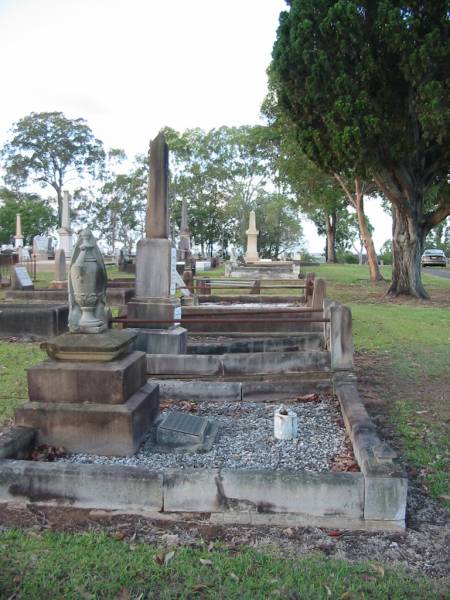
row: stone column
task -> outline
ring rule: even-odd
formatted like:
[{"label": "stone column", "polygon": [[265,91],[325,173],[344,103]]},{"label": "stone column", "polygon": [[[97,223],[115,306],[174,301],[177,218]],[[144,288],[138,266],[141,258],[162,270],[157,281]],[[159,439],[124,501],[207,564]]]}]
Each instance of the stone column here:
[{"label": "stone column", "polygon": [[178,255],[181,260],[185,260],[191,258],[190,238],[190,234],[188,222],[187,203],[186,199],[183,199],[182,202],[181,223],[180,232],[180,239],[178,249]]},{"label": "stone column", "polygon": [[23,238],[21,226],[21,216],[20,214],[16,214],[16,225],[15,244],[15,248],[18,248],[23,247]]},{"label": "stone column", "polygon": [[59,247],[64,250],[66,259],[70,258],[72,254],[73,244],[73,240],[72,231],[70,225],[70,195],[68,191],[64,191],[63,196],[62,209],[61,222],[61,226],[58,230],[59,237],[60,243]]},{"label": "stone column", "polygon": [[249,227],[246,232],[247,238],[247,251],[245,255],[245,262],[248,263],[259,262],[259,257],[257,247],[257,239],[259,232],[256,228],[256,223],[255,212],[251,210],[249,221]]},{"label": "stone column", "polygon": [[[150,143],[150,164],[149,187],[146,221],[146,237],[138,242],[136,257],[136,297],[129,302],[127,309],[128,319],[143,319],[142,323],[136,323],[137,340],[136,348],[151,353],[172,354],[186,351],[187,331],[169,321],[181,318],[181,304],[179,299],[175,297],[176,285],[176,251],[170,239],[168,184],[168,147],[162,132]],[[160,322],[145,323],[152,320]]]}]

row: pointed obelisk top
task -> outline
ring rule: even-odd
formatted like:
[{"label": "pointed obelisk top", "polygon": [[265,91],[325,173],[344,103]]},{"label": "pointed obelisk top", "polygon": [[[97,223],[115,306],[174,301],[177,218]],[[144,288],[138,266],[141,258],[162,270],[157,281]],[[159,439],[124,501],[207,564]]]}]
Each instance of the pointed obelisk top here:
[{"label": "pointed obelisk top", "polygon": [[169,167],[168,159],[169,153],[164,134],[161,131],[150,144],[149,160],[150,164],[148,198],[146,217],[146,238],[159,238],[168,239],[170,234],[169,223],[168,179]]}]

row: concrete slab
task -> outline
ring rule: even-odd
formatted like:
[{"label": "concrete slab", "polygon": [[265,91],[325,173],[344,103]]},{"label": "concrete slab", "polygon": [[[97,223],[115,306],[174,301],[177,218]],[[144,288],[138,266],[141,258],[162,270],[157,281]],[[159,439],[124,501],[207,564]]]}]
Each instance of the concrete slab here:
[{"label": "concrete slab", "polygon": [[50,463],[9,460],[0,460],[0,502],[37,503],[64,505],[89,508],[135,511],[144,509],[159,511],[163,509],[163,475],[138,467],[95,465],[75,465],[64,463]]},{"label": "concrete slab", "polygon": [[59,335],[68,330],[68,318],[69,308],[67,304],[24,304],[2,303],[0,306],[0,337],[8,337],[12,336],[17,337],[28,338],[32,337],[39,338],[46,338]]},{"label": "concrete slab", "polygon": [[285,471],[215,470],[201,470],[170,471],[165,474],[164,483],[164,511],[169,512],[177,511],[200,512],[222,512],[291,513],[321,516],[362,518],[364,505],[364,476],[360,473],[296,473]]}]

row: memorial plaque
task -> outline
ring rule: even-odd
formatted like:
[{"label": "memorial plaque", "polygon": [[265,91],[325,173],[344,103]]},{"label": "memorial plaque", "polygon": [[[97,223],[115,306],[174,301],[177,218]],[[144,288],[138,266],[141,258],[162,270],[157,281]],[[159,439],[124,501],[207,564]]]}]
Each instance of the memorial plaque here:
[{"label": "memorial plaque", "polygon": [[18,265],[13,267],[12,276],[12,288],[18,290],[33,290],[34,286],[32,281],[27,270],[24,266]]},{"label": "memorial plaque", "polygon": [[186,447],[209,449],[213,442],[217,433],[218,429],[217,425],[211,422],[208,418],[196,416],[176,411],[168,413],[157,429],[156,440],[158,445],[173,447]]}]

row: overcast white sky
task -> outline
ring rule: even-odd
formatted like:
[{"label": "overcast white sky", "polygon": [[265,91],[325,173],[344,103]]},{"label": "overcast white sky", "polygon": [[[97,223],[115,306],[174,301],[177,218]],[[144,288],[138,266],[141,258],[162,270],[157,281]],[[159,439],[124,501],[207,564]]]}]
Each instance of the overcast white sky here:
[{"label": "overcast white sky", "polygon": [[[147,151],[149,140],[165,125],[179,130],[195,127],[207,129],[224,125],[254,124],[260,121],[259,110],[266,91],[266,69],[269,63],[280,11],[286,8],[283,0],[0,0],[0,55],[2,59],[2,90],[0,102],[0,146],[5,142],[11,124],[33,111],[61,111],[71,118],[83,117],[106,146],[124,148],[129,156]],[[375,243],[378,248],[391,234],[390,218],[380,210],[377,202],[367,202],[367,211],[375,229]],[[313,226],[305,223],[304,228],[311,251],[323,251],[323,242],[317,237]]]}]

